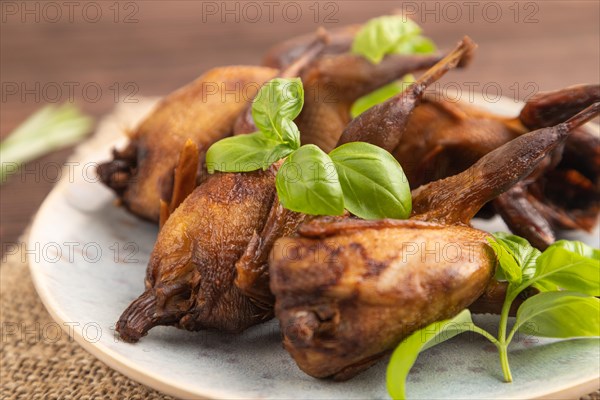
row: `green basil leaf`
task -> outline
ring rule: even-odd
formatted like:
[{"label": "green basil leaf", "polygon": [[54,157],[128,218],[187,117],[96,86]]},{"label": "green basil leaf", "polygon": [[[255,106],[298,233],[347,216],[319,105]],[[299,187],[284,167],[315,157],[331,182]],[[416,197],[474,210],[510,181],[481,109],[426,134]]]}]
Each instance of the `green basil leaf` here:
[{"label": "green basil leaf", "polygon": [[[541,252],[532,246],[530,244],[527,240],[519,236],[501,232],[497,232],[493,235],[506,251],[510,254],[520,269],[520,278],[516,281],[510,281],[513,283],[520,283],[521,279],[529,279],[535,274],[536,268],[536,262],[541,253]],[[500,260],[503,271],[502,260]]]},{"label": "green basil leaf", "polygon": [[413,74],[409,74],[404,76],[401,80],[395,81],[380,88],[356,100],[351,109],[351,115],[353,119],[365,111],[376,105],[384,102],[390,98],[404,91],[409,85],[415,81]]},{"label": "green basil leaf", "polygon": [[562,289],[557,285],[547,281],[539,281],[534,283],[530,286],[537,288],[540,292],[542,292],[558,291]]},{"label": "green basil leaf", "polygon": [[253,120],[258,129],[268,138],[276,141],[280,143],[287,143],[294,149],[298,148],[300,144],[300,136],[297,128],[293,121],[299,114],[302,109],[304,101],[304,91],[300,78],[294,78],[288,79],[280,78],[276,78],[262,85],[253,103],[252,110]]},{"label": "green basil leaf", "polygon": [[531,277],[535,272],[536,259],[540,256],[541,252],[537,249],[530,245],[530,243],[525,239],[516,235],[503,232],[495,232],[494,237],[501,242],[514,258],[523,271],[524,277]]},{"label": "green basil leaf", "polygon": [[559,247],[581,256],[600,261],[600,250],[592,247],[582,242],[578,241],[559,240],[554,243],[548,247],[552,248]]},{"label": "green basil leaf", "polygon": [[294,150],[298,149],[301,145],[300,138],[300,132],[297,126],[292,119],[282,118],[280,122],[281,130],[283,134],[284,138],[284,143]]},{"label": "green basil leaf", "polygon": [[352,47],[352,52],[363,56],[374,63],[379,63],[386,54],[394,53],[399,51],[410,54],[427,51],[431,47],[432,43],[426,39],[420,36],[421,29],[416,23],[402,15],[396,15],[392,16],[384,16],[372,19],[365,24],[355,37]]},{"label": "green basil leaf", "polygon": [[279,144],[271,148],[269,152],[265,156],[263,160],[262,168],[265,170],[274,163],[283,158],[284,158],[295,151],[288,144],[282,143],[284,144]]},{"label": "green basil leaf", "polygon": [[412,199],[408,181],[398,161],[388,152],[377,146],[362,142],[352,142],[340,146],[330,152],[330,156],[335,166],[343,192],[345,208],[356,216],[365,219],[377,219],[388,218],[405,219],[409,217],[412,209]]},{"label": "green basil leaf", "polygon": [[516,329],[528,334],[545,337],[562,338],[594,336],[600,336],[600,300],[595,297],[573,292],[559,291],[541,293],[529,298],[518,308],[517,315]]},{"label": "green basil leaf", "polygon": [[295,211],[315,215],[341,215],[344,211],[344,203],[342,191],[336,170],[328,155],[314,145],[304,145],[289,155],[280,168],[276,177],[276,187],[280,202],[285,208]]},{"label": "green basil leaf", "polygon": [[206,154],[206,163],[209,174],[216,171],[229,172],[247,172],[257,170],[263,168],[265,159],[272,151],[277,146],[277,142],[266,139],[260,132],[250,134],[242,135],[225,138],[213,144],[208,150]]},{"label": "green basil leaf", "polygon": [[82,113],[73,103],[66,103],[58,106],[48,104],[29,117],[3,140],[0,143],[0,158],[1,162],[0,175],[0,184],[4,182],[10,174],[16,172],[21,165],[27,162],[45,154],[73,144],[85,136],[93,126],[93,119]]},{"label": "green basil leaf", "polygon": [[536,267],[537,269],[535,274],[530,280],[531,283],[535,283],[542,286],[550,284],[565,289],[579,292],[594,296],[600,296],[600,251],[592,248],[582,243],[578,242],[559,241],[548,247],[537,260]]},{"label": "green basil leaf", "polygon": [[406,379],[420,352],[432,347],[449,339],[461,333],[471,330],[473,324],[469,310],[464,310],[454,317],[454,318],[434,323],[413,333],[398,345],[391,357],[387,368],[386,377],[388,392],[393,399],[406,399]]},{"label": "green basil leaf", "polygon": [[435,52],[437,49],[435,45],[431,39],[418,35],[412,35],[401,41],[397,45],[392,52],[398,54],[427,54]]},{"label": "green basil leaf", "polygon": [[520,265],[517,262],[512,254],[510,249],[502,240],[489,238],[488,241],[494,251],[498,259],[499,268],[496,271],[496,279],[502,281],[507,281],[512,284],[519,284],[522,279],[522,273]]}]

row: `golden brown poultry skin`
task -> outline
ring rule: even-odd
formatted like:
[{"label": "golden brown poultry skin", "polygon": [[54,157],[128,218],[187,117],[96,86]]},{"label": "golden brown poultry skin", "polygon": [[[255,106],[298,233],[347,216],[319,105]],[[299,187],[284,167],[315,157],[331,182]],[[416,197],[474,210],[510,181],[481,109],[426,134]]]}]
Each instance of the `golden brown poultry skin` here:
[{"label": "golden brown poultry skin", "polygon": [[[162,228],[149,264],[146,291],[125,310],[116,328],[126,341],[136,341],[153,326],[174,324],[188,330],[214,328],[229,331],[239,331],[273,316],[273,299],[269,289],[266,261],[273,243],[280,236],[292,233],[303,219],[303,215],[285,210],[274,199],[275,187],[273,179],[259,181],[265,186],[261,190],[241,191],[240,196],[210,204],[211,212],[207,212],[206,199],[230,189],[229,174],[217,174],[199,186],[173,213]],[[457,48],[434,67],[434,72],[426,74],[426,82],[416,85],[419,93],[427,86],[456,65],[472,48],[473,44],[466,38]],[[267,210],[249,219],[243,219],[244,230],[230,221],[247,212],[245,206],[258,203]],[[251,178],[254,174],[230,174],[236,177],[236,187],[245,187],[244,179]],[[412,100],[401,107],[403,112],[409,112],[419,100],[408,90]],[[235,252],[222,253],[231,246],[227,239],[239,238],[240,247],[235,246]],[[384,65],[384,75],[388,76],[390,66]],[[403,94],[391,102],[402,103]],[[210,231],[223,232],[223,235],[211,236]],[[172,251],[173,243],[185,243]],[[210,241],[220,241],[226,244],[215,244]],[[362,118],[370,117],[367,111]],[[379,118],[376,123],[386,123]],[[377,74],[372,79],[380,79]],[[230,293],[230,297],[221,294]],[[262,201],[257,199],[262,195]]]},{"label": "golden brown poultry skin", "polygon": [[232,284],[235,274],[234,264],[242,255],[254,233],[264,223],[275,195],[275,168],[247,173],[217,173],[208,177],[170,216],[161,230],[147,269],[146,291],[125,310],[117,325],[117,330],[125,341],[136,341],[155,325],[176,325],[188,330],[215,329],[231,332],[238,332],[262,320],[266,314]]},{"label": "golden brown poultry skin", "polygon": [[451,317],[469,305],[482,294],[494,271],[496,259],[486,240],[490,234],[464,226],[447,226],[417,221],[353,221],[338,223],[322,237],[283,238],[278,241],[271,255],[271,289],[277,298],[276,311],[284,336],[283,345],[292,355],[302,370],[314,377],[332,377],[339,380],[347,379],[376,360],[412,332],[435,321]]},{"label": "golden brown poultry skin", "polygon": [[252,99],[262,84],[275,76],[278,70],[264,67],[250,66],[232,66],[217,68],[210,70],[188,85],[167,96],[137,128],[133,133],[129,145],[124,149],[114,151],[114,160],[100,165],[97,171],[103,182],[115,190],[122,200],[123,205],[136,215],[152,221],[158,221],[160,210],[160,199],[169,202],[173,188],[173,172],[187,138],[196,143],[202,158],[211,144],[231,134],[234,122],[238,115]]},{"label": "golden brown poultry skin", "polygon": [[[462,172],[486,154],[515,138],[531,130],[554,125],[564,121],[591,104],[600,100],[600,85],[589,84],[574,86],[551,92],[539,93],[527,102],[518,117],[510,118],[496,115],[466,103],[444,101],[440,93],[428,93],[421,104],[414,109],[406,126],[403,138],[392,154],[401,164],[412,188],[416,188],[429,182]],[[569,135],[563,147],[557,149],[550,160],[540,165],[535,175],[527,178],[493,201],[485,211],[487,216],[494,211],[498,212],[513,232],[528,239],[531,244],[542,250],[555,241],[555,229],[580,229],[589,230],[596,224],[600,205],[600,139],[580,127]]]},{"label": "golden brown poultry skin", "polygon": [[[98,172],[101,180],[115,191],[122,201],[123,205],[136,215],[152,221],[158,221],[160,216],[160,202],[170,203],[173,190],[174,171],[185,143],[189,138],[197,145],[201,161],[211,144],[234,133],[248,133],[256,130],[251,119],[250,104],[262,84],[278,75],[285,76],[301,75],[307,95],[304,109],[296,122],[303,134],[303,142],[316,144],[327,151],[332,149],[350,119],[349,110],[354,101],[359,97],[410,72],[429,67],[440,59],[438,55],[416,56],[391,56],[378,65],[372,64],[360,56],[347,54],[325,56],[322,61],[318,56],[325,46],[326,37],[308,44],[298,54],[298,58],[282,71],[265,67],[237,66],[216,68],[206,73],[193,82],[170,95],[161,102],[148,118],[142,122],[134,132],[127,147],[121,150],[115,150],[113,160],[98,166]],[[198,183],[205,177],[203,162],[199,162]]]},{"label": "golden brown poultry skin", "polygon": [[[356,100],[384,85],[400,78],[409,73],[432,67],[443,58],[439,55],[388,55],[379,64],[373,64],[362,56],[348,53],[331,55],[320,53],[320,56],[308,62],[299,69],[294,66],[302,61],[302,57],[287,68],[294,72],[291,76],[299,75],[302,79],[305,95],[304,105],[301,113],[294,121],[302,133],[301,138],[302,144],[314,144],[326,152],[332,151],[351,119],[350,110]],[[251,110],[247,109],[238,119],[234,127],[234,134],[242,134],[257,131],[252,119]],[[306,50],[308,55],[315,45]],[[324,43],[321,49],[328,49]]]},{"label": "golden brown poultry skin", "polygon": [[409,73],[433,67],[437,63],[443,58],[439,55],[388,55],[378,64],[373,64],[362,56],[347,53],[335,55],[325,55],[321,57],[304,70],[302,77],[305,93],[305,102],[302,112],[295,121],[302,133],[301,139],[303,144],[315,144],[326,152],[332,151],[351,119],[350,110],[356,100],[384,85],[400,78]]},{"label": "golden brown poultry skin", "polygon": [[[316,143],[323,148],[329,149],[334,139],[340,144],[356,140],[374,143],[388,150],[394,149],[401,137],[408,117],[419,102],[425,88],[455,67],[468,64],[476,45],[466,36],[454,50],[440,60],[421,77],[417,83],[379,107],[366,111],[348,125],[344,126],[351,103],[328,103],[321,98],[322,105],[314,107],[320,103],[308,103],[296,121],[302,128],[303,141]],[[275,300],[269,288],[268,255],[275,241],[280,237],[293,234],[299,225],[306,219],[305,215],[286,210],[276,200],[262,231],[256,233],[240,260],[236,263],[237,275],[235,283],[242,291],[271,311]],[[315,62],[309,70],[308,76],[315,75],[314,79],[308,81],[308,86],[321,82],[338,83],[332,87],[337,88],[337,96],[345,92],[344,98],[352,98],[383,83],[396,73],[399,68],[414,68],[420,65],[428,65],[435,58],[387,56],[380,64],[374,66],[365,60],[352,55],[343,54],[331,58],[323,57]],[[336,114],[339,118],[331,115]]]},{"label": "golden brown poultry skin", "polygon": [[425,96],[421,104],[415,108],[407,124],[403,138],[392,153],[401,164],[412,188],[416,188],[429,182],[462,172],[486,154],[522,134],[529,131],[516,121],[501,117],[462,102],[454,103],[441,100],[437,94]]},{"label": "golden brown poultry skin", "polygon": [[[374,64],[360,55],[350,53],[352,42],[361,25],[350,25],[326,31],[327,39],[318,58],[304,67],[300,75],[302,79],[305,93],[305,102],[302,112],[295,121],[302,134],[302,144],[315,144],[327,153],[334,148],[344,129],[351,120],[350,109],[356,100],[384,85],[400,78],[409,73],[430,68],[443,58],[440,54],[418,55],[405,55],[393,54],[386,56],[379,64]],[[263,64],[280,68],[289,68],[301,58],[305,52],[309,52],[316,38],[325,33],[318,30],[316,34],[306,35],[285,41],[269,50]],[[247,122],[241,131],[245,133],[251,131]],[[468,58],[464,57],[464,65],[468,64]]]},{"label": "golden brown poultry skin", "polygon": [[275,241],[281,237],[293,235],[300,224],[312,217],[310,216],[285,209],[276,197],[264,225],[260,231],[256,231],[244,252],[235,265],[236,271],[235,284],[243,293],[249,297],[266,312],[273,316],[274,297],[269,287],[269,271],[268,258]]},{"label": "golden brown poultry skin", "polygon": [[284,338],[284,345],[302,370],[315,377],[329,377],[340,380],[348,379],[372,365],[412,332],[437,320],[451,317],[472,303],[484,292],[494,272],[495,256],[487,241],[490,235],[469,226],[469,222],[482,206],[526,177],[558,147],[564,143],[570,132],[600,113],[600,103],[596,103],[564,123],[524,134],[489,153],[464,172],[420,187],[412,192],[413,208],[410,220],[364,221],[350,218],[343,220],[318,218],[300,226],[296,236],[278,239],[270,255],[270,287],[276,299],[275,310]]}]

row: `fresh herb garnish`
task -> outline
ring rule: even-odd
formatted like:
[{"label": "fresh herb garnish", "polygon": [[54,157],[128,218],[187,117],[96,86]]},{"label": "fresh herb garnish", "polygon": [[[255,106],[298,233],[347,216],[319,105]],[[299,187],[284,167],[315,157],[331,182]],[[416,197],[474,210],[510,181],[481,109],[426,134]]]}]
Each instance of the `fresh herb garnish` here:
[{"label": "fresh herb garnish", "polygon": [[36,112],[20,125],[4,140],[0,144],[0,158],[1,162],[0,183],[4,183],[9,174],[16,171],[22,164],[50,152],[70,145],[76,142],[89,132],[93,124],[93,119],[83,114],[71,102],[60,106],[48,105]]},{"label": "fresh herb garnish", "polygon": [[412,74],[408,74],[401,79],[388,84],[362,97],[355,101],[351,108],[351,115],[354,119],[365,111],[376,105],[384,102],[390,98],[404,91],[410,84],[414,83],[416,79]]},{"label": "fresh herb garnish", "polygon": [[394,351],[389,362],[386,375],[387,379],[387,389],[393,399],[405,399],[405,390],[406,379],[420,352],[424,351],[459,334],[469,330],[472,323],[471,316],[469,310],[464,310],[452,319],[436,322],[421,330],[415,332],[400,343]]},{"label": "fresh herb garnish", "polygon": [[436,50],[435,44],[429,39],[421,35],[422,29],[413,21],[402,15],[393,15],[391,16],[384,16],[372,19],[365,24],[355,37],[352,47],[352,52],[363,56],[375,64],[379,63],[386,54],[407,54],[430,53]]},{"label": "fresh herb garnish", "polygon": [[293,121],[300,113],[305,99],[300,78],[288,79],[276,78],[262,87],[252,106],[252,115],[259,132],[227,138],[212,145],[207,152],[206,159],[209,174],[216,171],[229,172],[247,172],[266,168],[281,159],[287,157],[277,171],[276,186],[281,205],[291,210],[316,215],[341,215],[345,208],[356,216],[366,219],[393,218],[408,218],[412,205],[409,185],[400,165],[390,153],[376,146],[361,142],[347,143],[335,149],[328,155],[314,145],[300,146],[300,132]]},{"label": "fresh herb garnish", "polygon": [[[422,30],[416,23],[404,16],[398,15],[379,17],[368,21],[355,37],[352,48],[353,53],[361,55],[377,65],[386,54],[423,54],[435,52],[437,47],[431,40],[421,35]],[[358,99],[351,108],[351,114],[354,118],[373,106],[383,102],[395,95],[402,92],[407,86],[415,80],[412,75],[407,75],[401,79],[384,86]]]},{"label": "fresh herb garnish", "polygon": [[[387,385],[390,395],[395,399],[404,399],[406,378],[419,353],[460,333],[468,331],[475,332],[485,337],[497,347],[505,382],[513,381],[508,359],[508,347],[517,332],[543,337],[560,338],[593,337],[600,336],[600,299],[596,298],[600,293],[600,251],[581,242],[564,240],[556,242],[542,252],[534,248],[524,238],[504,233],[497,233],[490,243],[500,262],[495,278],[508,282],[507,294],[501,312],[497,338],[474,324],[468,310],[464,310],[452,319],[436,323],[415,332],[403,341],[394,352],[387,369]],[[518,310],[515,323],[509,333],[507,328],[510,308],[517,296],[529,287],[534,287],[541,292],[530,297],[521,304]],[[432,331],[437,333],[432,337]]]},{"label": "fresh herb garnish", "polygon": [[278,147],[279,143],[264,137],[260,131],[255,133],[231,137],[223,139],[213,144],[206,153],[206,163],[209,174],[216,170],[224,172],[245,172],[254,171],[263,168],[269,168],[268,158],[277,147],[288,152],[294,151],[287,146]]},{"label": "fresh herb garnish", "polygon": [[288,79],[276,78],[266,83],[259,91],[253,103],[252,110],[253,121],[261,133],[267,138],[288,146],[293,149],[300,148],[300,134],[298,129],[293,121],[300,113],[302,109],[304,101],[304,92],[302,83],[300,78]]},{"label": "fresh herb garnish", "polygon": [[304,92],[301,80],[297,78],[289,79],[275,78],[262,86],[252,104],[252,115],[259,132],[226,138],[215,143],[208,149],[206,156],[207,169],[210,174],[215,171],[230,172],[247,172],[261,169],[267,169],[271,164],[288,155],[300,147],[300,133],[293,120],[298,116],[302,108],[304,100]]},{"label": "fresh herb garnish", "polygon": [[281,203],[284,207],[294,211],[305,212],[310,211],[311,214],[320,215],[341,215],[344,210],[344,199],[337,172],[329,156],[315,145],[304,145],[288,156],[277,173],[276,182],[277,192]]},{"label": "fresh herb garnish", "polygon": [[412,199],[408,181],[399,163],[390,153],[379,147],[365,142],[352,142],[340,146],[332,151],[329,155],[337,171],[343,194],[345,208],[352,213],[364,219],[392,218],[405,219],[409,217],[412,209]]}]

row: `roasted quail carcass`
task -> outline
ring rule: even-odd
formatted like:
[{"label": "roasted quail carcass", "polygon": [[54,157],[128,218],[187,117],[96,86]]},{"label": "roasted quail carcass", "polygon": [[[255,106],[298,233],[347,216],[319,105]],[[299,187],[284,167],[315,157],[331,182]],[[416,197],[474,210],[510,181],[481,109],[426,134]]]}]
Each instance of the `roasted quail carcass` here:
[{"label": "roasted quail carcass", "polygon": [[[555,241],[555,230],[580,230],[591,231],[597,223],[600,212],[600,137],[584,126],[577,129],[569,136],[563,146],[555,152],[552,159],[547,162],[532,176],[498,198],[493,203],[495,208],[513,232],[526,238],[535,246],[542,250]],[[519,115],[519,120],[529,129],[536,129],[549,126],[568,118],[589,104],[600,101],[600,85],[580,85],[553,92],[541,93],[535,96],[528,102]]]},{"label": "roasted quail carcass", "polygon": [[596,103],[569,120],[554,127],[544,128],[522,135],[486,155],[464,172],[423,186],[413,191],[413,212],[410,220],[390,220],[368,221],[353,219],[339,220],[317,219],[300,226],[297,236],[277,240],[270,257],[271,288],[276,297],[276,312],[284,337],[284,345],[302,370],[312,376],[321,378],[348,379],[372,365],[414,331],[435,321],[452,317],[477,299],[484,291],[494,273],[496,258],[488,243],[489,234],[470,227],[467,223],[483,205],[507,190],[530,173],[553,151],[564,143],[570,131],[598,114],[600,103]]},{"label": "roasted quail carcass", "polygon": [[[275,194],[274,171],[278,166],[272,166],[268,171],[237,174],[220,173],[210,177],[187,197],[168,219],[161,230],[147,270],[146,291],[124,311],[116,327],[123,340],[136,341],[155,325],[172,325],[191,330],[211,328],[236,332],[272,317],[273,311],[268,288],[268,276],[261,261],[268,254],[273,240],[281,235],[290,234],[304,217],[297,213],[278,215],[279,204],[274,203]],[[418,102],[425,88],[451,68],[470,57],[474,44],[466,38],[457,48],[423,76],[413,87],[390,103],[392,108],[408,114]],[[396,78],[385,61],[378,65],[389,72],[390,79]],[[389,122],[399,122],[399,113],[389,113],[395,116]],[[401,131],[401,124],[397,124],[392,131]],[[379,83],[380,76],[374,73],[375,78]],[[363,70],[357,70],[363,79]],[[255,266],[261,267],[258,271],[252,270]]]},{"label": "roasted quail carcass", "polygon": [[199,148],[201,157],[211,144],[231,134],[234,122],[261,85],[272,78],[277,74],[277,70],[264,67],[246,66],[219,67],[209,71],[190,84],[182,88],[165,98],[131,135],[130,143],[123,150],[113,150],[113,160],[98,166],[98,173],[103,182],[117,193],[125,207],[138,216],[157,222],[160,214],[160,200],[170,201],[173,190],[174,178],[174,171],[185,143],[189,139]]},{"label": "roasted quail carcass", "polygon": [[169,212],[173,211],[180,202],[171,202],[176,184],[175,170],[182,158],[191,158],[194,149],[184,144],[189,140],[198,147],[197,184],[205,178],[203,161],[206,150],[215,142],[234,133],[248,133],[255,130],[249,110],[250,103],[263,83],[277,76],[301,76],[306,91],[305,107],[296,122],[303,134],[303,142],[315,144],[330,151],[350,118],[349,110],[356,99],[387,83],[399,78],[408,73],[431,67],[442,57],[435,55],[414,56],[392,55],[376,66],[359,56],[350,54],[330,54],[318,57],[330,41],[328,32],[320,32],[316,38],[294,50],[294,59],[284,65],[281,71],[265,67],[226,67],[213,69],[185,87],[168,96],[134,132],[128,145],[122,150],[114,150],[112,161],[100,165],[97,170],[101,180],[116,192],[125,207],[135,215],[157,222],[161,214],[161,202],[170,203]]},{"label": "roasted quail carcass", "polygon": [[102,181],[116,192],[124,205],[133,213],[148,220],[163,222],[168,216],[206,176],[203,163],[206,151],[213,143],[232,134],[243,112],[248,109],[262,84],[277,76],[295,76],[321,52],[328,40],[327,32],[321,32],[316,38],[303,47],[303,53],[297,55],[296,60],[280,70],[265,67],[239,66],[216,68],[206,73],[193,82],[165,98],[133,134],[126,148],[113,151],[113,160],[98,166],[98,173]]},{"label": "roasted quail carcass", "polygon": [[[325,44],[320,56],[303,68],[299,74],[302,80],[305,94],[305,102],[301,114],[294,120],[300,130],[302,144],[315,144],[327,153],[333,149],[342,132],[351,119],[350,110],[356,100],[382,86],[400,78],[409,73],[429,68],[442,59],[441,55],[409,55],[393,54],[386,57],[378,64],[373,64],[362,56],[346,52],[338,54],[332,51],[326,52],[330,45]],[[237,121],[234,133],[239,134],[254,132],[256,128],[253,123],[251,112],[248,108]],[[471,54],[463,58],[463,66],[470,62]],[[299,46],[310,54],[311,47]],[[328,35],[328,43],[335,39]],[[302,57],[295,59],[296,64]]]},{"label": "roasted quail carcass", "polygon": [[152,221],[164,220],[206,176],[203,162],[206,151],[213,143],[232,134],[242,112],[248,108],[262,84],[277,76],[295,76],[322,51],[328,39],[327,32],[321,32],[316,38],[304,45],[301,52],[295,52],[296,59],[281,70],[255,66],[237,66],[216,68],[204,74],[195,81],[166,97],[132,134],[128,145],[122,150],[113,149],[113,160],[102,164],[98,168],[98,173],[102,181],[116,192],[125,207],[134,214]]},{"label": "roasted quail carcass", "polygon": [[[353,120],[347,125],[338,141],[338,145],[354,141],[363,141],[375,144],[387,150],[395,148],[403,136],[407,124],[413,111],[421,101],[426,88],[443,76],[450,69],[467,65],[471,59],[476,45],[466,36],[459,44],[456,49],[439,62],[402,93],[384,103],[372,108]],[[267,310],[271,310],[275,301],[269,288],[268,255],[276,239],[294,232],[297,226],[304,221],[306,216],[284,209],[276,199],[262,231],[255,233],[244,254],[236,264],[237,273],[236,284],[245,294],[251,297],[262,307]]]},{"label": "roasted quail carcass", "polygon": [[[600,100],[600,87],[596,85],[582,85],[548,93],[540,93],[527,102],[518,118],[501,117],[467,104],[445,101],[436,94],[428,94],[422,104],[415,109],[409,121],[403,139],[393,153],[402,165],[412,187],[416,188],[426,183],[462,172],[484,155],[505,143],[531,130],[557,124],[564,121],[591,104]],[[552,162],[544,162],[535,174],[492,202],[513,232],[525,237],[538,247],[543,248],[554,241],[554,229],[591,229],[595,224],[600,206],[600,138],[585,131],[585,126],[571,133],[564,146],[555,151]]]},{"label": "roasted quail carcass", "polygon": [[176,325],[187,330],[195,330],[212,328],[235,332],[261,321],[262,317],[250,299],[240,293],[232,283],[235,276],[234,264],[246,247],[252,234],[265,221],[275,194],[274,178],[276,170],[272,166],[269,170],[246,173],[217,173],[208,177],[175,211],[161,230],[150,259],[145,282],[147,290],[130,305],[120,318],[117,328],[122,338],[128,341],[136,341],[152,327],[158,325]]}]

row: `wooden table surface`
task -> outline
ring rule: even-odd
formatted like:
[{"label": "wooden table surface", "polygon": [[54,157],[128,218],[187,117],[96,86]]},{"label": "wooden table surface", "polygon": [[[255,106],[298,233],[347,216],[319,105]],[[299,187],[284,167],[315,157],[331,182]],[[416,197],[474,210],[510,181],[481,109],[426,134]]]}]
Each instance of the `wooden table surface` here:
[{"label": "wooden table surface", "polygon": [[[289,2],[271,1],[228,2],[214,1],[133,1],[49,2],[5,1],[1,2],[0,47],[0,75],[2,87],[0,134],[3,138],[30,114],[47,103],[60,103],[73,100],[86,112],[98,118],[111,111],[124,95],[131,101],[140,96],[163,95],[188,82],[210,67],[227,64],[250,64],[260,62],[261,54],[277,41],[314,30],[319,26],[333,27],[362,21],[402,7],[441,48],[448,48],[467,33],[480,45],[476,59],[468,70],[452,74],[451,81],[460,83],[463,89],[488,90],[492,97],[499,88],[502,95],[523,99],[534,92],[553,89],[584,82],[598,82],[600,73],[600,2],[596,1],[499,1],[493,2],[303,1]],[[64,149],[27,164],[24,172],[13,175],[1,189],[0,232],[3,250],[16,241],[53,185],[53,179],[41,173],[46,166],[64,162],[72,149]]]}]

